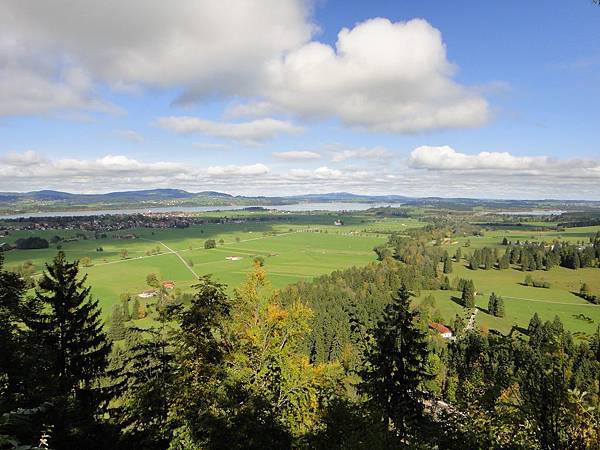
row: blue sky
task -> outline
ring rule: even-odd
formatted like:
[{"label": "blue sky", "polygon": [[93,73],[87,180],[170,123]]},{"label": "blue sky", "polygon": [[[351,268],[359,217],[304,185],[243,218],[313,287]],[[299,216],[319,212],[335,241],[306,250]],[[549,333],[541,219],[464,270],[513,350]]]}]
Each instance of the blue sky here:
[{"label": "blue sky", "polygon": [[508,198],[569,198],[600,199],[600,155],[597,127],[600,98],[600,8],[587,0],[478,2],[400,1],[275,0],[237,1],[182,0],[176,8],[159,1],[104,2],[83,0],[75,7],[67,1],[6,0],[0,7],[0,191],[47,189],[88,192],[169,187],[198,191],[208,189],[248,195],[270,195],[339,191],[363,193]]}]

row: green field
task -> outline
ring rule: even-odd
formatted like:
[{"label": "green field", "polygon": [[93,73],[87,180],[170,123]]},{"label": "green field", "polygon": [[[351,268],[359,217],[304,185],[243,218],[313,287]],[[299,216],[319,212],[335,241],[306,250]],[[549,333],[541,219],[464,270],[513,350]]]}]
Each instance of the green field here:
[{"label": "green field", "polygon": [[[319,215],[309,215],[274,221],[198,225],[183,229],[135,229],[107,233],[107,238],[94,239],[89,232],[88,239],[62,243],[61,247],[69,259],[92,258],[92,266],[83,268],[94,295],[99,299],[105,313],[109,313],[113,304],[117,302],[121,293],[138,293],[146,289],[146,274],[156,273],[160,280],[172,280],[179,289],[186,291],[195,283],[196,275],[212,274],[215,278],[233,288],[241,283],[252,268],[254,257],[263,256],[272,286],[276,288],[298,281],[329,273],[335,270],[364,265],[376,259],[372,248],[386,241],[386,232],[403,230],[423,224],[413,219],[375,219],[361,215],[343,216],[344,226],[333,226],[334,214]],[[39,273],[58,250],[52,245],[48,250],[16,250],[5,253],[5,265],[9,268],[27,261],[33,262]],[[59,230],[13,232],[7,242],[14,242],[17,238],[35,235],[49,239],[56,235],[66,238],[74,237],[79,231]],[[217,248],[206,250],[203,243],[208,239],[217,240]],[[137,239],[118,239],[129,234],[135,234]],[[161,253],[150,255],[146,253],[158,248]],[[127,249],[128,257],[123,259],[120,252]],[[236,261],[225,259],[230,256],[243,258]],[[103,252],[95,251],[102,246]]]},{"label": "green field", "polygon": [[[359,213],[341,216],[344,226],[332,224],[339,215],[332,213],[292,215],[275,214],[277,220],[254,222],[198,225],[183,229],[135,229],[108,233],[107,238],[94,239],[90,232],[87,238],[62,243],[62,248],[70,259],[92,258],[92,266],[84,268],[94,295],[99,299],[106,315],[122,293],[136,294],[148,288],[145,283],[147,274],[156,273],[160,280],[172,280],[179,289],[186,292],[195,282],[197,275],[211,274],[232,289],[240,284],[252,268],[254,257],[263,256],[272,286],[276,288],[352,266],[361,266],[375,260],[374,247],[386,242],[388,233],[422,226],[423,222],[408,218],[381,218]],[[450,280],[459,277],[473,279],[478,293],[476,304],[479,309],[476,319],[477,325],[507,332],[514,326],[525,327],[535,311],[544,319],[551,319],[557,314],[569,329],[591,334],[600,322],[600,306],[594,306],[575,295],[584,281],[596,292],[600,292],[600,270],[591,268],[574,270],[558,267],[548,271],[522,272],[514,268],[506,270],[470,270],[463,259],[460,264],[454,262]],[[460,245],[464,257],[476,248],[497,247],[503,252],[502,239],[506,236],[509,240],[550,241],[557,239],[572,242],[585,241],[598,231],[600,227],[582,227],[556,231],[502,230],[486,231],[482,237],[468,236],[453,238],[446,248],[451,256]],[[7,268],[31,260],[39,273],[56,252],[56,246],[43,250],[17,250],[4,253]],[[431,293],[436,297],[438,308],[448,324],[457,313],[463,315],[467,312],[455,300],[461,293],[449,291],[422,291],[421,298]],[[6,239],[11,242],[21,237],[34,235],[49,238],[58,235],[64,238],[75,237],[78,231],[60,230],[17,231]],[[492,291],[505,299],[506,316],[501,319],[486,313],[488,298]],[[528,287],[521,284],[527,273],[551,283],[550,289]],[[206,250],[203,243],[208,239],[217,240],[217,248]],[[244,212],[229,217],[242,218],[251,214]],[[129,234],[135,234],[137,239],[118,239]],[[576,318],[580,313],[589,318],[592,322]],[[128,257],[123,259],[120,252],[127,249]],[[234,262],[226,257],[242,257]],[[158,248],[161,253],[147,255]],[[102,246],[103,252],[95,251]]]},{"label": "green field", "polygon": [[[449,275],[450,281],[457,277],[473,280],[477,291],[476,304],[479,310],[476,317],[477,325],[506,332],[510,331],[513,325],[526,328],[532,315],[537,312],[543,320],[552,320],[557,314],[569,330],[592,334],[600,323],[600,306],[591,304],[575,295],[583,282],[587,283],[594,292],[600,292],[600,268],[588,268],[575,270],[559,267],[546,271],[523,272],[515,268],[504,270],[470,270],[467,266],[467,261],[461,260],[461,264],[453,263],[453,272]],[[505,248],[501,244],[503,236],[512,241],[548,241],[558,240],[572,242],[585,241],[599,231],[600,227],[589,227],[569,228],[560,232],[552,230],[541,232],[514,230],[486,231],[483,237],[457,237],[453,244],[446,246],[451,257],[460,245],[463,256],[470,254],[475,248],[490,247],[500,248],[502,254]],[[461,297],[458,291],[424,291],[420,297],[430,294],[435,296],[437,306],[444,317],[448,320],[457,314],[465,316],[466,312],[453,298]],[[506,314],[503,318],[494,317],[486,312],[489,296],[493,291],[504,298]],[[529,287],[521,284],[528,273],[535,279],[548,281],[552,286],[548,289]],[[593,322],[574,317],[580,314],[590,318]],[[470,247],[463,247],[468,240]]]}]

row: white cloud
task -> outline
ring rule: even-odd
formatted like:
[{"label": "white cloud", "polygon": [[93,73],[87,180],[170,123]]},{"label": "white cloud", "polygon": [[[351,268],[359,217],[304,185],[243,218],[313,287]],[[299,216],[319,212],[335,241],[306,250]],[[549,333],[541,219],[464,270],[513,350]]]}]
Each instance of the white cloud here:
[{"label": "white cloud", "polygon": [[226,144],[220,143],[196,143],[192,145],[194,146],[192,147],[203,150],[225,150],[229,148],[230,147]]},{"label": "white cloud", "polygon": [[27,166],[40,164],[45,161],[39,154],[32,150],[27,150],[22,153],[14,152],[10,152],[5,156],[0,159],[4,163],[9,165],[18,166]]},{"label": "white cloud", "polygon": [[331,169],[327,166],[323,166],[318,168],[314,171],[314,173],[317,177],[324,178],[339,178],[343,176],[343,172],[339,170],[335,169]]},{"label": "white cloud", "polygon": [[120,109],[101,99],[95,91],[95,87],[86,72],[80,68],[70,67],[62,67],[60,63],[52,63],[37,55],[32,55],[27,53],[25,46],[6,36],[1,32],[2,22],[0,18],[0,116],[12,116],[69,114],[73,111],[88,111],[108,113],[118,113]]},{"label": "white cloud", "polygon": [[194,117],[184,116],[172,116],[158,119],[157,124],[164,129],[180,134],[192,133],[196,133],[208,135],[220,138],[225,138],[245,142],[249,142],[262,141],[274,138],[281,134],[292,134],[300,132],[303,129],[288,122],[269,118],[265,119],[259,119],[247,122],[236,123],[205,120]]},{"label": "white cloud", "polygon": [[508,152],[481,152],[477,154],[468,154],[459,152],[448,146],[421,146],[412,151],[408,162],[414,168],[435,171],[459,171],[463,173],[470,172],[525,175],[533,177],[541,177],[554,178],[557,186],[572,176],[582,179],[589,179],[600,178],[600,161],[595,160],[573,159],[560,160],[544,156],[515,156]]},{"label": "white cloud", "polygon": [[264,86],[263,96],[275,106],[308,117],[339,117],[344,123],[375,131],[409,133],[438,129],[481,126],[490,118],[489,108],[484,98],[451,80],[456,68],[447,60],[445,46],[440,32],[423,19],[393,23],[384,18],[377,18],[357,24],[353,29],[344,28],[340,31],[335,48],[318,42],[310,42],[269,65],[269,83]]},{"label": "white cloud", "polygon": [[321,154],[311,151],[288,151],[286,152],[277,152],[273,153],[274,157],[284,160],[312,160],[321,158]]},{"label": "white cloud", "polygon": [[258,163],[251,165],[238,165],[216,166],[212,166],[207,168],[207,173],[212,176],[249,175],[261,175],[265,174],[269,172],[269,168],[263,164]]},{"label": "white cloud", "polygon": [[381,147],[376,147],[372,148],[364,148],[350,149],[332,152],[332,162],[342,162],[347,160],[356,159],[374,159],[378,160],[390,157],[390,154],[385,148]]},{"label": "white cloud", "polygon": [[287,113],[313,119],[336,117],[346,124],[378,132],[411,133],[438,129],[480,126],[490,118],[489,106],[481,94],[454,81],[455,68],[448,60],[441,32],[422,19],[393,23],[384,18],[371,19],[340,31],[335,47],[311,40],[317,28],[310,20],[310,2],[305,0],[179,0],[176,6],[160,0],[97,1],[93,0],[39,2],[34,0],[4,0],[0,17],[0,115],[42,114],[58,110],[108,111],[115,108],[100,99],[97,86],[130,92],[147,88],[174,89],[182,93],[176,101],[184,104],[215,97],[234,99],[240,103],[226,110],[226,117],[259,116]]},{"label": "white cloud", "polygon": [[55,0],[51,2],[39,2],[35,0],[5,0],[2,5],[0,28],[5,30],[4,37],[34,55],[45,54],[54,59],[85,68],[97,78],[117,88],[178,86],[183,88],[182,101],[214,94],[250,92],[263,75],[265,65],[272,58],[301,44],[309,39],[315,28],[307,19],[309,12],[306,1],[300,0],[253,0],[241,2],[233,0],[179,0],[176,6],[161,0],[129,0],[125,2],[85,0]]},{"label": "white cloud", "polygon": [[255,102],[251,102],[233,105],[228,107],[225,112],[225,117],[232,118],[260,116],[266,116],[281,112],[281,111],[272,104],[266,101],[257,101]]},{"label": "white cloud", "polygon": [[193,191],[214,190],[243,195],[278,195],[348,191],[369,194],[397,194],[419,196],[498,198],[545,198],[598,199],[600,195],[600,162],[573,159],[560,161],[551,160],[544,169],[515,170],[511,169],[493,170],[488,169],[452,170],[428,169],[404,165],[399,161],[391,160],[386,166],[352,168],[346,167],[334,168],[322,166],[312,170],[293,167],[278,167],[272,170],[262,163],[243,165],[214,165],[207,167],[204,160],[182,162],[141,160],[121,155],[108,155],[95,159],[62,158],[54,160],[32,151],[0,155],[0,191],[27,191],[39,189],[55,189],[76,192],[99,192],[156,187],[179,188]]},{"label": "white cloud", "polygon": [[184,164],[163,161],[153,162],[142,162],[123,155],[108,155],[95,160],[84,160],[72,158],[66,158],[55,160],[49,160],[32,151],[28,151],[21,154],[12,153],[0,158],[0,176],[19,184],[28,180],[32,182],[72,183],[76,185],[85,181],[102,186],[107,179],[126,177],[133,177],[138,180],[147,175],[155,175],[168,176],[190,171]]}]

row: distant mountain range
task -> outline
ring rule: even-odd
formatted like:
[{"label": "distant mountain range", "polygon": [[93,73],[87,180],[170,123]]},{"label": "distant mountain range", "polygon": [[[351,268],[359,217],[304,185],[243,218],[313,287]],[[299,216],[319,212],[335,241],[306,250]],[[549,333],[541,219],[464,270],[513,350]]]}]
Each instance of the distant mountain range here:
[{"label": "distant mountain range", "polygon": [[51,190],[42,190],[23,193],[7,192],[0,192],[0,214],[7,214],[37,211],[55,211],[132,208],[170,206],[227,206],[231,205],[248,206],[260,206],[281,205],[302,203],[355,202],[400,204],[419,206],[434,206],[440,208],[462,209],[469,210],[476,207],[497,209],[502,208],[512,209],[517,208],[546,208],[567,209],[600,207],[600,201],[556,200],[495,200],[485,199],[428,197],[421,198],[396,195],[363,195],[344,192],[282,196],[238,196],[212,191],[203,191],[194,193],[178,189],[151,189],[148,190],[113,192],[102,194],[77,194]]},{"label": "distant mountain range", "polygon": [[73,202],[77,203],[82,202],[88,203],[101,202],[130,201],[142,201],[146,202],[179,199],[208,198],[214,198],[226,200],[245,199],[259,199],[268,200],[267,203],[286,201],[290,203],[301,202],[364,201],[401,202],[406,201],[409,197],[393,195],[379,196],[359,195],[343,192],[272,197],[260,196],[235,196],[225,193],[213,191],[203,191],[194,193],[178,189],[153,189],[149,190],[112,192],[103,194],[77,194],[51,190],[44,190],[21,193],[10,192],[6,193],[0,192],[0,203],[8,203],[28,201],[52,201],[69,203]]}]

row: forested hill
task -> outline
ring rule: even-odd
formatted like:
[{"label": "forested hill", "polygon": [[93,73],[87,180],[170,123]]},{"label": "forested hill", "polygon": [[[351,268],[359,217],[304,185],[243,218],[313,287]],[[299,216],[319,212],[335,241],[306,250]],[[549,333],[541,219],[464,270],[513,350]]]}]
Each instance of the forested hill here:
[{"label": "forested hill", "polygon": [[399,195],[363,195],[344,192],[282,196],[243,196],[213,191],[190,192],[179,189],[151,189],[147,190],[115,192],[96,194],[80,194],[49,190],[34,191],[22,193],[16,192],[0,192],[0,213],[10,214],[31,212],[114,209],[189,206],[254,206],[287,205],[301,203],[386,203],[419,207],[446,208],[457,210],[475,211],[478,207],[490,210],[502,210],[525,211],[538,208],[573,211],[600,209],[600,202],[573,200],[497,200],[489,199],[428,197],[418,198]]}]

